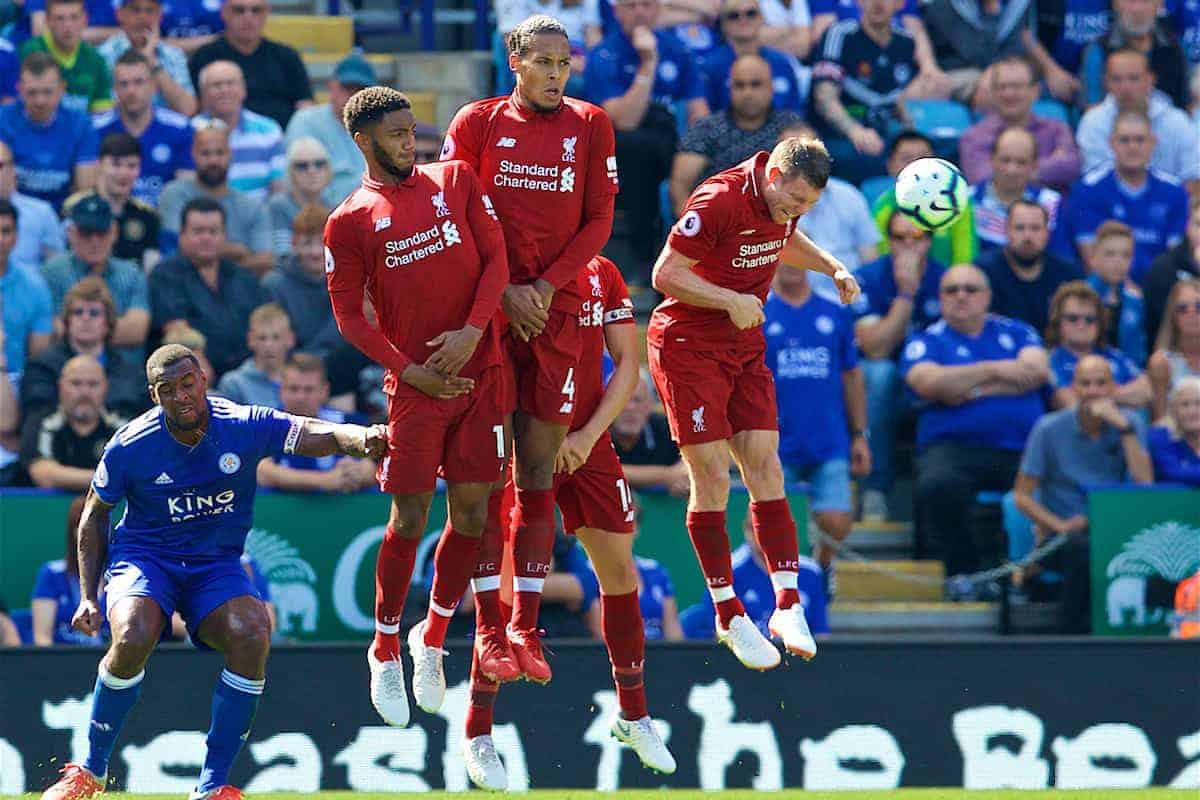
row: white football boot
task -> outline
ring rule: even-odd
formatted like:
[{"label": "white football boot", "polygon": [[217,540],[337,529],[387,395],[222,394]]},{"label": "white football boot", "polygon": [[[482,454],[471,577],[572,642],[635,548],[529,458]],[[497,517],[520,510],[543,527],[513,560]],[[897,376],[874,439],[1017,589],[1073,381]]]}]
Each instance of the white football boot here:
[{"label": "white football boot", "polygon": [[380,661],[373,655],[373,643],[366,652],[371,675],[370,684],[370,693],[372,704],[386,723],[396,727],[406,727],[411,719],[402,664],[399,659]]},{"label": "white football boot", "polygon": [[663,741],[657,727],[649,715],[633,721],[626,720],[618,713],[610,728],[611,734],[619,741],[632,749],[645,767],[653,771],[665,774],[673,774],[676,769],[676,761]]},{"label": "white football boot", "polygon": [[463,756],[470,779],[479,788],[490,791],[504,791],[508,788],[506,771],[496,751],[492,736],[485,734],[472,738],[464,738],[462,745]]},{"label": "white football boot", "polygon": [[447,652],[441,648],[425,646],[423,639],[425,620],[410,629],[407,639],[408,648],[414,664],[413,683],[414,698],[418,706],[427,713],[436,714],[443,702],[446,686],[443,665],[443,657]]},{"label": "white football boot", "polygon": [[748,668],[763,671],[777,667],[781,662],[781,656],[778,650],[759,630],[746,614],[741,614],[732,619],[728,629],[722,627],[718,618],[716,622],[716,632],[718,640],[729,648],[740,662]]},{"label": "white football boot", "polygon": [[806,660],[811,660],[816,654],[817,646],[808,626],[802,605],[796,602],[790,608],[775,610],[768,621],[768,629],[772,636],[781,639],[788,653],[799,656]]}]

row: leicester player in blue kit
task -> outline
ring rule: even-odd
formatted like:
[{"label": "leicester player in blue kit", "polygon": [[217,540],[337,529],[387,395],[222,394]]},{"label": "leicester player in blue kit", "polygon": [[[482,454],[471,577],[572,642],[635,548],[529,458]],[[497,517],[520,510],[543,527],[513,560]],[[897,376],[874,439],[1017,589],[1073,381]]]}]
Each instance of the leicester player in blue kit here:
[{"label": "leicester player in blue kit", "polygon": [[[264,685],[270,634],[268,615],[240,561],[252,517],[257,463],[264,457],[283,454],[318,456],[334,454],[378,458],[386,449],[386,428],[336,424],[206,396],[207,380],[194,353],[181,345],[166,345],[153,352],[146,365],[150,396],[158,406],[120,428],[108,444],[93,477],[78,530],[80,601],[72,622],[76,629],[92,636],[104,621],[98,603],[99,574],[105,565],[107,612],[113,642],[99,666],[88,733],[88,755],[82,764],[67,764],[60,779],[42,795],[42,800],[81,800],[103,791],[109,758],[127,715],[137,700],[147,661],[174,610],[181,612],[193,643],[224,653],[225,666],[214,690],[206,756],[192,800],[239,800],[241,792],[227,783],[229,770],[247,735]],[[110,510],[124,498],[127,509],[110,536]]]}]

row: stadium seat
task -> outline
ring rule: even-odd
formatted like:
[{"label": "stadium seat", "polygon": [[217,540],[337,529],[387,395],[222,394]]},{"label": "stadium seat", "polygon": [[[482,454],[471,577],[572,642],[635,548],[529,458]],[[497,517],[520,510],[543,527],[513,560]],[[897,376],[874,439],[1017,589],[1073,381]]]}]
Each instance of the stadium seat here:
[{"label": "stadium seat", "polygon": [[340,58],[354,46],[354,33],[352,20],[348,17],[305,15],[280,15],[269,15],[264,32],[267,37],[293,47],[301,53],[335,53]]},{"label": "stadium seat", "polygon": [[868,207],[873,208],[877,199],[892,189],[895,183],[895,178],[888,176],[875,176],[865,179],[861,185],[860,190],[866,199]]},{"label": "stadium seat", "polygon": [[908,100],[905,105],[917,131],[927,136],[933,141],[937,154],[946,158],[956,158],[958,141],[961,136],[971,124],[971,115],[967,107],[957,102],[946,100]]}]

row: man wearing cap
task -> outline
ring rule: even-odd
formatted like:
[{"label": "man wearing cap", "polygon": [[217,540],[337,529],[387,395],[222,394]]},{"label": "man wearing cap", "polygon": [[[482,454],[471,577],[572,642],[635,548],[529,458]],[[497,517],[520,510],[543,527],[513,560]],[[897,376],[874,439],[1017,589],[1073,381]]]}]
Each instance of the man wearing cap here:
[{"label": "man wearing cap", "polygon": [[343,125],[343,111],[348,98],[357,91],[378,84],[377,76],[370,62],[360,54],[351,54],[337,64],[333,75],[327,83],[330,102],[298,110],[287,125],[286,140],[288,146],[301,137],[310,136],[321,142],[329,153],[333,170],[333,178],[327,191],[331,199],[336,198],[335,205],[357,188],[365,167],[364,157]]},{"label": "man wearing cap", "polygon": [[232,158],[228,179],[231,187],[258,202],[264,202],[268,196],[285,190],[285,160],[283,130],[275,120],[246,108],[246,79],[240,67],[231,61],[215,61],[200,70],[198,82],[200,88],[202,113],[195,118],[194,123],[197,127],[213,121],[220,121],[229,129]]},{"label": "man wearing cap", "polygon": [[149,328],[150,314],[147,279],[141,269],[131,261],[112,257],[117,235],[117,222],[108,203],[94,192],[81,197],[71,205],[66,227],[69,251],[50,260],[42,267],[42,275],[50,290],[54,310],[62,309],[68,291],[83,278],[93,274],[103,280],[112,296],[118,317],[108,343],[115,348],[130,348],[130,352],[141,354]]},{"label": "man wearing cap", "polygon": [[182,49],[162,41],[160,34],[163,12],[160,0],[121,0],[115,14],[121,29],[97,48],[110,70],[114,70],[119,57],[131,48],[145,56],[151,74],[155,105],[165,106],[186,116],[194,115],[198,108],[192,81],[187,65],[187,59]]},{"label": "man wearing cap", "polygon": [[263,32],[270,10],[269,0],[227,0],[221,4],[221,16],[226,26],[222,35],[214,41],[196,50],[189,65],[194,83],[203,90],[199,76],[204,67],[216,61],[232,61],[240,67],[247,80],[246,106],[253,111],[274,119],[283,129],[296,110],[309,106],[313,99],[310,79],[297,51],[290,46],[264,38]]}]

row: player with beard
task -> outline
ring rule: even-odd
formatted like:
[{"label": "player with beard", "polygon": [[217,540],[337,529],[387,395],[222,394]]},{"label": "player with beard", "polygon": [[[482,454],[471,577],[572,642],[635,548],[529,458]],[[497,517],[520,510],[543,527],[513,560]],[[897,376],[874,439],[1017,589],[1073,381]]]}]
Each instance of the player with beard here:
[{"label": "player with beard", "polygon": [[[578,410],[556,460],[554,491],[566,531],[576,536],[587,551],[599,581],[602,635],[608,650],[620,710],[609,726],[614,737],[631,747],[647,768],[671,775],[677,766],[649,715],[643,676],[645,634],[639,599],[639,572],[633,556],[634,501],[607,430],[628,402],[638,382],[639,349],[631,299],[618,267],[605,257],[596,257],[586,267],[579,286],[586,292],[578,319],[583,345],[576,379]],[[483,789],[504,790],[508,780],[491,735],[494,705],[500,685],[482,674],[478,655],[473,659],[463,752],[470,778]],[[615,366],[607,386],[603,379],[603,357],[606,346]],[[481,561],[499,560],[498,544],[495,551],[482,553]]]},{"label": "player with beard", "polygon": [[[499,598],[499,562],[482,560],[475,576],[478,633],[475,641],[484,671],[492,677],[509,678],[513,656],[523,677],[541,683],[549,682],[552,673],[540,646],[537,621],[543,583],[549,571],[554,534],[554,463],[576,409],[575,375],[582,346],[577,318],[582,300],[576,279],[610,237],[617,183],[614,132],[608,116],[597,106],[563,95],[572,62],[567,32],[560,22],[544,15],[533,15],[515,27],[507,39],[509,66],[517,77],[513,94],[471,103],[459,110],[448,130],[441,158],[464,160],[476,170],[492,198],[504,232],[511,276],[501,304],[508,323],[504,339],[514,386],[509,402],[515,439],[516,529],[511,545],[514,568],[513,609],[506,633]],[[489,502],[488,536],[499,536],[500,497],[498,491]]]},{"label": "player with beard", "polygon": [[[385,428],[330,423],[257,406],[242,406],[219,397],[206,397],[208,382],[193,351],[179,344],[157,348],[145,364],[150,395],[157,406],[121,427],[109,442],[93,476],[78,528],[79,604],[72,621],[72,627],[89,636],[97,634],[106,618],[111,627],[111,643],[99,666],[87,731],[88,749],[82,764],[66,763],[60,779],[42,794],[42,800],[82,800],[104,791],[110,757],[125,720],[137,700],[145,674],[144,667],[176,609],[181,613],[193,644],[222,652],[226,663],[214,691],[205,759],[192,800],[241,800],[241,791],[227,783],[228,773],[248,734],[264,686],[271,627],[266,610],[240,560],[252,519],[257,483],[255,465],[264,457],[287,454],[317,457],[336,454],[378,458],[387,446]],[[107,609],[102,615],[97,596],[102,568],[105,572]],[[110,535],[110,512],[124,499],[126,510]]]},{"label": "player with beard", "polygon": [[[444,700],[443,645],[448,624],[475,568],[492,484],[498,480],[505,459],[503,370],[496,314],[509,274],[502,232],[476,174],[461,161],[415,165],[415,121],[408,98],[389,87],[372,87],[358,92],[345,103],[344,122],[368,165],[362,184],[331,214],[325,229],[326,276],[335,319],[346,340],[386,368],[383,390],[389,397],[389,450],[378,471],[379,486],[392,496],[391,511],[376,566],[375,638],[368,650],[372,702],[386,723],[407,726],[409,710],[399,651],[399,623],[440,469],[447,482],[448,520],[434,558],[435,574],[427,618],[411,629],[406,640],[414,662],[414,696],[421,709],[434,714]],[[375,310],[378,326],[370,324],[364,315],[364,294]]]},{"label": "player with beard", "polygon": [[678,443],[691,480],[686,526],[716,610],[716,635],[746,667],[765,671],[780,664],[780,653],[757,629],[734,592],[730,547],[726,527],[730,457],[736,461],[751,498],[750,512],[754,533],[767,559],[777,604],[768,627],[792,653],[811,659],[817,649],[806,622],[797,587],[799,557],[796,525],[784,493],[774,381],[765,361],[764,303],[777,266],[811,269],[833,277],[843,303],[851,303],[859,293],[858,284],[842,264],[796,229],[796,220],[815,205],[830,175],[832,161],[823,144],[812,137],[784,138],[770,153],[760,152],[740,164],[706,180],[692,193],[653,270],[654,287],[667,296],[653,314],[648,331],[649,366],[665,407],[673,439]]}]

